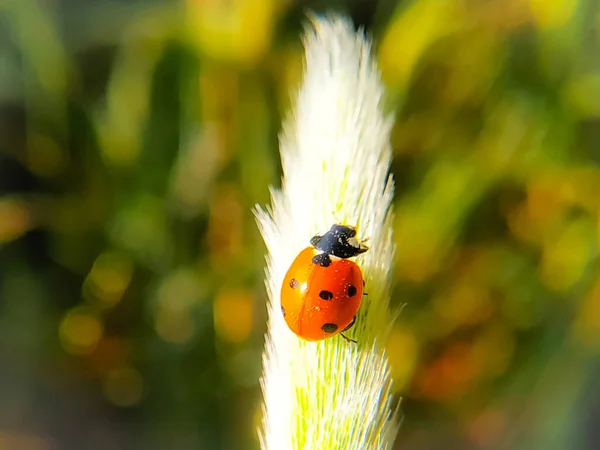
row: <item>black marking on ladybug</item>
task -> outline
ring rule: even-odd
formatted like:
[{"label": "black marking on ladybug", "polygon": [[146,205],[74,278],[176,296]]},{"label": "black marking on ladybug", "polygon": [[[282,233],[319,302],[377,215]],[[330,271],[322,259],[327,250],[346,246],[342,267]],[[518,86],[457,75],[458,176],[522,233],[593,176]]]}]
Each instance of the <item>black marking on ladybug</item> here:
[{"label": "black marking on ladybug", "polygon": [[352,297],[356,295],[357,294],[357,290],[355,286],[351,285],[348,288],[347,292],[349,297]]},{"label": "black marking on ladybug", "polygon": [[284,318],[286,315],[286,314],[285,310],[283,306],[281,306],[281,311]]},{"label": "black marking on ladybug", "polygon": [[293,289],[297,289],[300,285],[300,283],[294,278],[292,278],[289,283],[289,286]]},{"label": "black marking on ladybug", "polygon": [[319,292],[319,297],[324,300],[328,300],[329,301],[333,299],[333,293],[330,291],[323,290]]},{"label": "black marking on ladybug", "polygon": [[321,236],[316,234],[310,241],[311,245],[325,253],[344,259],[356,256],[367,251],[369,248],[364,245],[357,243],[355,239],[356,231],[353,227],[342,225],[334,224],[328,232]]},{"label": "black marking on ladybug", "polygon": [[321,326],[322,331],[323,331],[327,333],[333,333],[337,331],[339,326],[333,323],[326,323]]},{"label": "black marking on ladybug", "polygon": [[329,267],[332,263],[332,261],[328,253],[321,253],[316,255],[312,258],[312,262],[317,265],[324,267]]}]

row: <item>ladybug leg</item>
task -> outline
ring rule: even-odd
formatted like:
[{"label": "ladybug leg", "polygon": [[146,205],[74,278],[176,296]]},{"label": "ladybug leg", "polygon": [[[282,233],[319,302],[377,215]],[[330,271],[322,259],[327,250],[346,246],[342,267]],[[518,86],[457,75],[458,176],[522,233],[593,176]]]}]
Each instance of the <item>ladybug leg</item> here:
[{"label": "ladybug leg", "polygon": [[356,344],[357,342],[356,340],[349,338],[342,333],[348,330],[354,326],[356,321],[356,315],[348,326],[344,328],[340,334],[347,342],[352,342]]},{"label": "ladybug leg", "polygon": [[353,339],[349,338],[342,333],[339,334],[348,342],[351,342],[355,344],[357,344],[357,341]]},{"label": "ladybug leg", "polygon": [[354,316],[354,317],[350,324],[343,329],[342,332],[344,332],[348,330],[354,326],[356,321],[356,316]]}]

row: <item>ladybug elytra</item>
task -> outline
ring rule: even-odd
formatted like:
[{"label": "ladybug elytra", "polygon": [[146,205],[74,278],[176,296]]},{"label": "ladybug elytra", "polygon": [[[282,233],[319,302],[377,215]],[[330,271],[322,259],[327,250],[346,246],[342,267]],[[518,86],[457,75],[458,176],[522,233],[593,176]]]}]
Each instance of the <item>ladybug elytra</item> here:
[{"label": "ladybug elytra", "polygon": [[328,232],[321,236],[316,234],[310,241],[311,247],[307,247],[298,254],[284,278],[281,290],[281,311],[288,326],[299,337],[309,341],[317,341],[340,334],[349,341],[342,333],[354,325],[363,294],[364,282],[360,267],[349,259],[367,251],[367,247],[356,240],[356,229],[350,226],[334,224]]}]

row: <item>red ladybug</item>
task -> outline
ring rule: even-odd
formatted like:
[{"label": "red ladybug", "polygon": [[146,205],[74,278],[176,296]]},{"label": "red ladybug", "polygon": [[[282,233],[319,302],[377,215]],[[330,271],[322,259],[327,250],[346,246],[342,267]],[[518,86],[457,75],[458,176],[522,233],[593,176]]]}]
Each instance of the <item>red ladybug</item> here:
[{"label": "red ladybug", "polygon": [[[314,236],[310,241],[312,247],[307,247],[296,257],[284,278],[281,290],[281,311],[288,326],[298,336],[309,341],[318,341],[342,333],[353,326],[362,299],[364,282],[361,270],[357,264],[349,259],[367,251],[368,247],[356,241],[356,231],[354,227],[342,225],[333,225],[329,231],[322,236]],[[350,340],[342,334],[345,339]]]}]

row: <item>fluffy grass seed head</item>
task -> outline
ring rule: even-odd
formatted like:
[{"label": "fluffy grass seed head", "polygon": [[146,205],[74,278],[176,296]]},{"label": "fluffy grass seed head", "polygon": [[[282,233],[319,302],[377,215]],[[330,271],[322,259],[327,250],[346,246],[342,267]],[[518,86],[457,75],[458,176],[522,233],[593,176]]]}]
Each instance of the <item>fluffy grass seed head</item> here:
[{"label": "fluffy grass seed head", "polygon": [[[398,427],[396,417],[392,410],[391,376],[383,344],[394,320],[389,309],[390,274],[393,257],[390,204],[393,192],[393,183],[388,173],[391,156],[389,141],[392,120],[382,113],[383,89],[377,67],[370,55],[370,43],[361,31],[355,32],[352,24],[342,17],[313,18],[306,30],[304,41],[306,51],[303,80],[292,111],[286,119],[280,139],[280,149],[283,171],[282,190],[272,190],[272,208],[257,209],[257,221],[268,250],[266,280],[268,295],[268,329],[263,360],[263,426],[259,436],[263,450],[388,449],[392,447]],[[315,234],[326,232],[334,222],[357,226],[358,239],[368,239],[370,250],[356,258],[365,278],[367,295],[363,299],[355,326],[345,334],[359,342],[354,345],[337,336],[318,342],[307,342],[296,337],[287,326],[280,311],[280,292],[282,280],[293,260]]]}]

